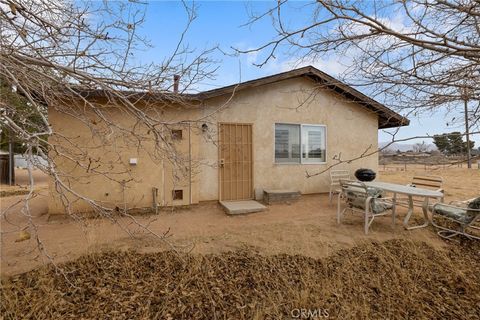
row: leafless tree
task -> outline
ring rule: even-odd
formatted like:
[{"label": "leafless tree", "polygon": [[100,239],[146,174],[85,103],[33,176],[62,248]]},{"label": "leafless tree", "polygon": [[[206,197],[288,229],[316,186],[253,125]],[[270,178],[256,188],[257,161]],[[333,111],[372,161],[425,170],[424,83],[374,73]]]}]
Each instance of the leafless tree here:
[{"label": "leafless tree", "polygon": [[[149,233],[164,239],[164,234],[157,235],[128,212],[128,207],[113,206],[87,196],[72,186],[71,182],[74,178],[64,166],[57,166],[58,162],[67,162],[93,176],[102,176],[125,190],[135,178],[128,173],[128,164],[121,158],[121,151],[109,150],[111,154],[109,158],[91,156],[103,146],[111,146],[117,140],[147,153],[154,162],[168,161],[180,176],[185,166],[185,160],[177,150],[171,136],[171,128],[180,125],[190,125],[194,119],[187,121],[167,119],[161,115],[163,109],[174,104],[188,105],[194,103],[185,99],[187,91],[197,83],[212,76],[215,71],[215,65],[208,55],[213,49],[198,51],[184,43],[185,34],[196,15],[194,6],[184,2],[185,13],[187,22],[184,31],[180,30],[178,43],[172,52],[161,52],[164,56],[163,62],[145,64],[135,58],[135,54],[149,46],[148,41],[137,31],[144,21],[146,7],[144,3],[134,1],[120,2],[37,0],[0,0],[0,79],[3,87],[11,88],[24,104],[13,103],[5,93],[0,101],[2,128],[14,136],[17,142],[24,145],[29,171],[36,167],[53,178],[53,187],[59,195],[66,213],[78,220],[83,220],[83,215],[76,215],[72,208],[77,201],[87,202],[93,211],[116,222],[118,215],[128,218]],[[89,129],[93,141],[88,147],[76,144],[74,131],[69,134],[58,132],[49,123],[47,108],[59,113],[73,117]],[[34,180],[30,173],[30,193],[25,197],[22,212],[28,219],[28,223],[18,228],[36,231],[28,201],[34,197]],[[177,92],[172,92],[174,75],[181,76],[181,89]],[[119,121],[115,114],[132,120],[134,126]],[[43,250],[40,238],[36,237],[39,247]],[[105,105],[115,106],[113,111]],[[3,211],[4,216],[8,214],[8,209]]]},{"label": "leafless tree", "polygon": [[[471,132],[479,132],[480,120],[480,24],[480,2],[472,0],[398,0],[376,1],[322,0],[297,5],[287,0],[280,0],[266,12],[252,13],[248,24],[254,24],[261,20],[271,18],[276,35],[272,40],[249,50],[236,50],[242,53],[262,53],[262,60],[256,65],[261,67],[281,54],[287,54],[296,57],[297,64],[313,64],[332,55],[345,63],[345,71],[338,76],[345,82],[356,87],[389,106],[405,114],[416,116],[421,113],[443,110],[447,116],[451,110],[463,111],[463,101],[468,100],[469,127]],[[292,19],[286,7],[297,7],[306,16],[304,20]],[[452,116],[449,124],[463,123],[465,118]]]},{"label": "leafless tree", "polygon": [[419,153],[428,152],[429,150],[429,146],[424,142],[420,143],[417,143],[413,145],[413,151]]}]

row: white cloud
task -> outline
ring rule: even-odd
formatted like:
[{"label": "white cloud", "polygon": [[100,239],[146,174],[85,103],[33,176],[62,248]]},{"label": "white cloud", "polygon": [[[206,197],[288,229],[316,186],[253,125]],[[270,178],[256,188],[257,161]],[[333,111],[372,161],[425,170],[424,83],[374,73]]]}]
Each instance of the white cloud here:
[{"label": "white cloud", "polygon": [[257,63],[258,53],[258,51],[254,51],[247,53],[246,58],[247,63],[252,65]]},{"label": "white cloud", "polygon": [[319,58],[319,59],[312,57],[313,58],[291,59],[283,62],[279,64],[279,72],[286,71],[310,65],[320,70],[333,76],[337,76],[342,73],[348,68],[348,63],[352,61],[347,57],[339,57],[335,55],[330,55],[326,58]]}]

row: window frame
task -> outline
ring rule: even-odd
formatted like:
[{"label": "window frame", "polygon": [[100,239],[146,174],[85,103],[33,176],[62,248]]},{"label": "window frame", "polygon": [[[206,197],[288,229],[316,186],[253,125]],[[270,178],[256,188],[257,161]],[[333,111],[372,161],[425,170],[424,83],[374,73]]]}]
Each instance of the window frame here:
[{"label": "window frame", "polygon": [[[276,165],[323,165],[327,163],[327,154],[328,156],[327,147],[328,145],[327,125],[323,124],[296,123],[286,122],[275,122],[273,125],[273,163]],[[300,126],[300,162],[276,162],[275,150],[276,138],[275,139],[276,125],[293,125]],[[304,162],[303,156],[303,144],[302,135],[304,126],[319,127],[323,128],[324,133],[325,137],[325,161],[311,162]]]}]

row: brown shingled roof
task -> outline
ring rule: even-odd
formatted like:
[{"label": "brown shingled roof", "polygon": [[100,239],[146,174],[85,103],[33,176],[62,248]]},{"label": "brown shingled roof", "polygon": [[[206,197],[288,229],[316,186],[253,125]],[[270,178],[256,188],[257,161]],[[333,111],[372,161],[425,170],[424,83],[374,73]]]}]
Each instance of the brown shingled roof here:
[{"label": "brown shingled roof", "polygon": [[323,72],[312,66],[308,66],[289,71],[268,76],[244,82],[194,94],[190,96],[196,99],[203,100],[219,96],[230,94],[242,90],[294,78],[301,77],[308,78],[322,85],[322,87],[330,89],[350,100],[355,102],[372,111],[379,115],[379,128],[389,128],[409,125],[409,120],[382,104],[367,96],[355,89]]},{"label": "brown shingled roof", "polygon": [[[321,71],[311,66],[307,66],[289,71],[219,88],[193,94],[184,93],[178,94],[166,91],[160,92],[147,92],[121,91],[121,94],[132,100],[149,100],[174,101],[179,102],[183,99],[185,102],[190,101],[201,101],[215,97],[226,95],[230,95],[235,92],[294,78],[307,78],[319,84],[324,88],[332,90],[349,100],[357,103],[367,109],[378,114],[379,118],[378,127],[382,129],[409,125],[409,120],[384,105],[365,95],[357,90]],[[96,98],[104,96],[111,95],[108,91],[92,89],[87,90],[78,90],[85,98]]]}]

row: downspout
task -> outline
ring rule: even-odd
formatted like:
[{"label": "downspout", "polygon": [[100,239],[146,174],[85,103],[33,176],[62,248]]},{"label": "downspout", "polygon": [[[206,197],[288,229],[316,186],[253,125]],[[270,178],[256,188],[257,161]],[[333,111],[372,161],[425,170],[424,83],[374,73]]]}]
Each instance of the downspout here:
[{"label": "downspout", "polygon": [[189,123],[189,137],[188,141],[189,147],[189,191],[190,199],[189,204],[191,205],[193,201],[192,196],[192,155],[191,136],[191,123]]},{"label": "downspout", "polygon": [[152,191],[153,205],[153,209],[154,209],[156,214],[158,214],[158,188],[154,187],[153,186]]},{"label": "downspout", "polygon": [[471,170],[472,164],[471,158],[470,141],[469,127],[468,110],[468,97],[466,93],[466,89],[465,88],[464,104],[465,130],[466,134],[466,138],[467,146],[466,144],[467,151],[466,149],[467,157],[467,168]]},{"label": "downspout", "polygon": [[164,208],[166,205],[166,172],[165,165],[165,161],[163,158],[162,162],[163,174],[163,197],[162,201]]}]

